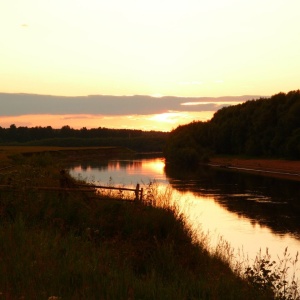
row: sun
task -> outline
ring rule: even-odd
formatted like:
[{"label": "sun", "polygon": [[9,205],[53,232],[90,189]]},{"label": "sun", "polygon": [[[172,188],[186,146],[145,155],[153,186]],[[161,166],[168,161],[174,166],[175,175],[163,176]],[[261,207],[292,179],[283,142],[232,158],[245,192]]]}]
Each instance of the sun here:
[{"label": "sun", "polygon": [[153,115],[150,119],[151,120],[159,122],[170,123],[172,124],[177,122],[179,117],[181,116],[181,113],[177,112],[167,112],[165,113],[157,114]]}]

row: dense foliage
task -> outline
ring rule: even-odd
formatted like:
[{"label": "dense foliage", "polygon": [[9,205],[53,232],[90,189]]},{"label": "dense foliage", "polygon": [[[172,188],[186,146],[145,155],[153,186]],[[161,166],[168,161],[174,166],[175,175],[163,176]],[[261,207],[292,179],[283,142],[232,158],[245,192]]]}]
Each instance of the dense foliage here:
[{"label": "dense foliage", "polygon": [[4,128],[0,127],[0,143],[3,145],[14,145],[19,144],[31,146],[60,146],[65,147],[86,146],[118,146],[127,147],[137,151],[162,151],[164,145],[167,137],[168,133],[156,131],[146,131],[138,130],[120,129],[96,128],[88,129],[84,127],[78,130],[74,129],[69,126],[64,126],[59,129],[55,129],[50,126],[44,127],[35,127],[31,128],[25,127],[18,127],[13,124],[8,128]]},{"label": "dense foliage", "polygon": [[220,109],[215,113],[213,118],[207,122],[194,122],[184,126],[180,126],[171,132],[169,139],[165,148],[166,160],[192,164],[212,153],[219,155],[242,155],[268,157],[277,157],[293,159],[300,159],[300,90],[287,93],[280,93],[268,98],[263,98],[256,100],[251,100],[241,104]]}]

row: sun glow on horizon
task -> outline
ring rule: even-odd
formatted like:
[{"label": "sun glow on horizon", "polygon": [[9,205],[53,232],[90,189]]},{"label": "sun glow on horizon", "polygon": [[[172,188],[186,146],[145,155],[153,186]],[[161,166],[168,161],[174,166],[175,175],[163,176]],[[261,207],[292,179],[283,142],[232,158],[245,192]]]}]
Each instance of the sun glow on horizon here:
[{"label": "sun glow on horizon", "polygon": [[165,112],[167,113],[163,113],[152,115],[154,116],[149,117],[149,120],[158,122],[169,123],[173,124],[177,122],[179,118],[181,118],[185,116],[185,114],[181,112]]},{"label": "sun glow on horizon", "polygon": [[190,106],[205,105],[209,104],[222,105],[234,105],[243,103],[245,101],[234,101],[236,102],[229,101],[225,101],[211,102],[213,101],[207,102],[202,101],[200,102],[189,102],[181,103],[182,106]]},{"label": "sun glow on horizon", "polygon": [[53,128],[60,128],[67,125],[75,129],[80,129],[84,127],[89,129],[102,127],[124,129],[139,129],[147,131],[153,130],[169,132],[180,125],[187,124],[195,120],[202,121],[206,121],[212,118],[214,111],[205,111],[203,112],[171,112],[152,115],[131,115],[115,116],[93,115],[32,115],[10,116],[9,117],[3,116],[0,120],[0,126],[6,128],[10,127],[10,125],[14,124],[18,127],[34,127],[38,126],[45,127],[50,126]]}]

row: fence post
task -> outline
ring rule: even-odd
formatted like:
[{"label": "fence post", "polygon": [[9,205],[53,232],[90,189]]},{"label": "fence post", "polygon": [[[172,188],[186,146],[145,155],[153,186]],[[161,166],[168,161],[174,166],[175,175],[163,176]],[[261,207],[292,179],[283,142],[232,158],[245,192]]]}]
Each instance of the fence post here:
[{"label": "fence post", "polygon": [[135,200],[138,201],[139,199],[139,189],[140,185],[138,184],[136,185],[135,196]]}]

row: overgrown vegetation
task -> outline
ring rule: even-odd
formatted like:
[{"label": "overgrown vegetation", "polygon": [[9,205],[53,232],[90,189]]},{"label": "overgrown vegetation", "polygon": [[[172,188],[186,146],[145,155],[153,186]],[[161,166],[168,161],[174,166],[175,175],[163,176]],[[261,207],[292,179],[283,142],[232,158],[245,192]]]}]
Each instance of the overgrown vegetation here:
[{"label": "overgrown vegetation", "polygon": [[257,100],[252,100],[241,104],[223,108],[216,112],[211,120],[207,122],[194,122],[187,125],[180,126],[171,132],[164,152],[168,161],[179,163],[183,165],[192,165],[204,159],[205,160],[210,154],[225,155],[240,155],[270,157],[278,157],[292,159],[300,159],[300,90],[292,91],[286,94],[280,93],[269,98],[264,98]]},{"label": "overgrown vegetation", "polygon": [[[260,252],[257,256],[254,262],[253,266],[248,266],[244,272],[244,276],[253,287],[260,290],[265,290],[272,289],[274,292],[274,298],[279,299],[300,299],[299,290],[297,279],[295,273],[298,260],[298,252],[295,258],[292,258],[288,252],[288,248],[286,248],[283,257],[277,262],[271,259],[271,255],[269,253],[267,248],[264,255]],[[288,270],[292,267],[292,270]]]},{"label": "overgrown vegetation", "polygon": [[[0,248],[0,295],[5,299],[274,299],[272,287],[263,289],[252,284],[257,281],[243,279],[229,267],[227,253],[220,251],[212,256],[187,226],[184,216],[178,212],[174,206],[167,205],[164,199],[151,184],[145,192],[145,203],[113,200],[105,195],[99,198],[93,191],[87,192],[74,187],[74,191],[59,189],[61,176],[59,171],[61,167],[54,157],[47,155],[43,157],[37,155],[21,159],[6,169],[2,168],[0,176],[0,236]],[[70,185],[74,184],[69,177]]]}]

